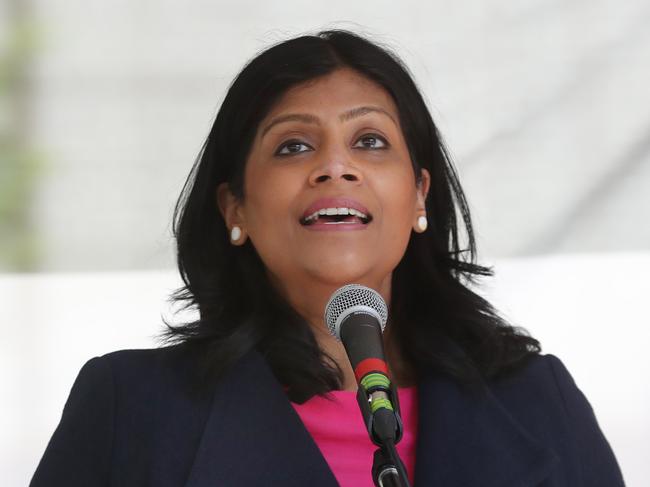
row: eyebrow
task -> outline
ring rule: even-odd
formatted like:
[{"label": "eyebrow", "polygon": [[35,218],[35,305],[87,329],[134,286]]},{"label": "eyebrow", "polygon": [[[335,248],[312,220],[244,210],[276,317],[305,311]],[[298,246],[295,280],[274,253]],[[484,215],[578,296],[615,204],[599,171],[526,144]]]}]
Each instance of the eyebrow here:
[{"label": "eyebrow", "polygon": [[[291,113],[289,114],[281,115],[273,119],[264,129],[261,135],[263,137],[274,126],[280,123],[295,121],[313,124],[320,125],[320,120],[315,115],[300,113]],[[340,121],[345,122],[372,112],[382,113],[389,117],[396,125],[398,125],[395,119],[388,111],[383,108],[375,106],[360,106],[347,111],[338,116]]]}]

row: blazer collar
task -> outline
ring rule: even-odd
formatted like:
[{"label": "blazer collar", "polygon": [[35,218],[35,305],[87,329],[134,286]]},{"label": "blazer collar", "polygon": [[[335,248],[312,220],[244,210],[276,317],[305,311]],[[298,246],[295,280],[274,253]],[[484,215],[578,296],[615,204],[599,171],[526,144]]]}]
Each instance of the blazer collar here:
[{"label": "blazer collar", "polygon": [[[251,352],[232,368],[216,387],[209,416],[185,487],[207,487],[217,485],[235,485],[242,487],[269,485],[336,487],[338,483],[322,455],[260,353]],[[510,415],[488,389],[482,396],[472,396],[451,381],[430,376],[419,385],[419,413],[416,457],[415,486],[464,486],[503,487],[515,485],[522,487],[536,486],[551,473],[557,460],[554,452],[538,443]]]}]

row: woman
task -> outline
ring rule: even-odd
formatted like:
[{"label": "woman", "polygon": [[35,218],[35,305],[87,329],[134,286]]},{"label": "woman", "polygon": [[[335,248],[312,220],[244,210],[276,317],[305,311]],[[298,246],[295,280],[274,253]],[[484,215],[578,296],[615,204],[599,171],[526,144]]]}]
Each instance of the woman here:
[{"label": "woman", "polygon": [[[459,181],[425,104],[406,68],[390,51],[347,31],[327,31],[278,43],[248,63],[230,87],[207,140],[182,192],[175,216],[179,269],[186,285],[174,298],[198,309],[200,320],[166,330],[171,345],[160,349],[119,351],[91,359],[78,374],[58,427],[33,478],[32,485],[207,486],[293,485],[298,486],[371,485],[372,446],[354,400],[356,381],[343,347],[325,328],[322,312],[330,295],[343,284],[358,283],[378,291],[391,309],[384,341],[391,374],[400,391],[405,434],[398,448],[415,486],[623,486],[620,470],[587,402],[558,358],[541,355],[538,341],[506,324],[487,302],[465,285],[491,271],[477,264],[470,216]],[[466,232],[468,248],[462,249],[457,213]]]}]

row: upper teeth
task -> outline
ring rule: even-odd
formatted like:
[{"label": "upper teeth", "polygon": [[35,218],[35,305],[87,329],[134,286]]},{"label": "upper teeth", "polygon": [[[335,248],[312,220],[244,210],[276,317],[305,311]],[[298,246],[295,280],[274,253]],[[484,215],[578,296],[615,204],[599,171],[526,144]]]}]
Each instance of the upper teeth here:
[{"label": "upper teeth", "polygon": [[313,213],[305,218],[304,221],[307,222],[317,219],[319,215],[351,215],[356,216],[362,219],[368,219],[367,215],[360,211],[352,208],[341,207],[339,208],[323,208]]}]

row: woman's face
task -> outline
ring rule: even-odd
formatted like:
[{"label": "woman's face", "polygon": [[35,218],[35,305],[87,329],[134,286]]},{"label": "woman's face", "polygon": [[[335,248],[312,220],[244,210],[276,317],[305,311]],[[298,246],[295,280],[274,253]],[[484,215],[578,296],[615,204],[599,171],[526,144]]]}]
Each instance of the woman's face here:
[{"label": "woman's face", "polygon": [[[220,208],[230,230],[235,224],[244,231],[237,245],[250,238],[274,282],[286,287],[303,287],[317,282],[334,288],[349,283],[361,283],[377,289],[383,288],[402,257],[418,217],[424,215],[424,202],[429,185],[429,173],[423,170],[421,187],[416,187],[413,168],[399,122],[398,112],[390,95],[381,87],[353,70],[341,69],[328,75],[294,87],[285,93],[259,125],[246,165],[244,177],[244,201],[236,201],[222,184],[218,192]],[[342,214],[315,217],[319,210],[332,211]]]}]

